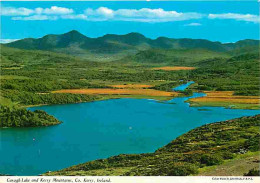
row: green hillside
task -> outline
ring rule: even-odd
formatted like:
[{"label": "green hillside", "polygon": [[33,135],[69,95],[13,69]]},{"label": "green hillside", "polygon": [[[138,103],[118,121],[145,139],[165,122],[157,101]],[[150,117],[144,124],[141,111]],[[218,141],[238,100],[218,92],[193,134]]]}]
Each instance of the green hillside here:
[{"label": "green hillside", "polygon": [[[75,175],[79,176],[92,175],[102,175],[147,176],[175,176],[196,175],[202,172],[205,174],[215,168],[237,159],[242,159],[250,156],[259,157],[259,139],[260,115],[252,117],[245,117],[216,123],[208,124],[192,130],[179,137],[160,149],[153,153],[135,154],[123,154],[105,159],[97,160],[70,167],[65,169],[44,174],[53,176],[62,175]],[[256,162],[254,165],[252,158],[248,163],[241,165],[237,175],[247,174],[252,167],[252,162],[253,164],[253,168],[259,168]],[[228,173],[225,175],[231,175],[232,172]],[[218,174],[214,174],[216,177]]]},{"label": "green hillside", "polygon": [[259,53],[247,53],[225,59],[221,58],[207,59],[198,63],[197,64],[198,69],[191,71],[189,77],[198,83],[196,89],[201,90],[207,90],[228,91],[235,91],[235,95],[245,95],[258,96],[260,95],[259,90],[260,83],[259,82],[259,74],[260,70],[259,63]]},{"label": "green hillside", "polygon": [[118,59],[128,55],[132,55],[137,53],[138,51],[145,50],[153,48],[168,49],[204,49],[212,51],[219,52],[231,51],[235,49],[240,49],[246,47],[259,45],[259,41],[255,40],[244,40],[233,43],[223,44],[219,42],[213,42],[208,40],[198,39],[176,39],[161,37],[154,39],[147,38],[141,34],[137,33],[131,33],[124,35],[118,35],[108,34],[101,37],[95,38],[90,38],[74,30],[67,33],[59,35],[47,35],[41,38],[37,39],[32,38],[28,38],[5,44],[6,46],[16,48],[32,50],[41,50],[57,52],[69,54],[78,56],[94,60],[106,60],[110,61],[114,59]]},{"label": "green hillside", "polygon": [[125,60],[141,63],[148,63],[178,65],[186,65],[190,66],[195,65],[199,62],[208,59],[223,58],[227,58],[231,56],[230,54],[223,52],[218,52],[212,51],[205,49],[148,49],[150,50],[145,50],[141,51],[134,55],[123,59],[121,60],[127,61]]}]

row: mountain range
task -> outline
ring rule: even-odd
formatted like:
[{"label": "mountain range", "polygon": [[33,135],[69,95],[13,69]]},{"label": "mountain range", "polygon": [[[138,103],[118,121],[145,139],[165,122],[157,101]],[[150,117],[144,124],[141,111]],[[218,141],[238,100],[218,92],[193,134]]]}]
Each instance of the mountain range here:
[{"label": "mountain range", "polygon": [[83,56],[91,54],[95,55],[100,54],[112,55],[113,54],[136,53],[140,51],[151,49],[204,49],[217,52],[221,52],[232,51],[238,49],[249,47],[255,47],[259,46],[260,40],[252,40],[248,39],[239,41],[235,43],[227,43],[215,42],[203,39],[190,39],[186,38],[180,39],[176,39],[164,37],[159,37],[156,39],[152,39],[148,38],[141,34],[137,33],[131,33],[123,35],[107,34],[101,37],[95,38],[91,38],[84,35],[75,30],[73,30],[67,33],[58,35],[50,34],[38,39],[32,38],[27,38],[23,39],[13,42],[5,44],[5,46],[16,48],[31,50],[43,50],[63,53],[80,56]]}]

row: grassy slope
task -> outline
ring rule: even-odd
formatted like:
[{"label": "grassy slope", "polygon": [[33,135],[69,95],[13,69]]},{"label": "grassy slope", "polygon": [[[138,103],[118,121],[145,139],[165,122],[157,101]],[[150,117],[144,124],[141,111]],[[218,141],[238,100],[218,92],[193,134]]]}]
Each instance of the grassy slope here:
[{"label": "grassy slope", "polygon": [[140,52],[133,56],[127,58],[131,61],[137,62],[140,63],[150,63],[164,65],[173,65],[188,66],[192,66],[203,60],[217,58],[226,58],[230,57],[230,55],[224,52],[219,52],[211,51],[204,49],[154,49],[150,49],[148,50],[140,51]]},{"label": "grassy slope", "polygon": [[223,176],[239,176],[243,175],[248,172],[252,169],[259,169],[260,154],[258,150],[257,152],[247,152],[249,153],[239,155],[235,158],[230,160],[226,160],[223,164],[216,166],[206,167],[199,169],[199,174],[197,175],[204,176],[216,176],[214,175]]},{"label": "grassy slope", "polygon": [[[246,117],[215,123],[204,125],[198,128],[194,129],[172,141],[172,142],[153,153],[137,154],[123,154],[105,159],[97,160],[70,167],[59,171],[46,173],[45,175],[140,175],[152,175],[156,176],[161,175],[183,175],[210,174],[214,171],[214,175],[222,175],[215,169],[219,167],[227,167],[230,163],[234,165],[238,163],[237,159],[244,159],[248,157],[254,157],[259,154],[259,129],[260,115],[253,117]],[[227,172],[228,175],[236,174],[237,175],[242,175],[248,172],[253,167],[245,163],[240,163],[239,165],[244,168],[236,168],[232,169],[232,172]]]}]

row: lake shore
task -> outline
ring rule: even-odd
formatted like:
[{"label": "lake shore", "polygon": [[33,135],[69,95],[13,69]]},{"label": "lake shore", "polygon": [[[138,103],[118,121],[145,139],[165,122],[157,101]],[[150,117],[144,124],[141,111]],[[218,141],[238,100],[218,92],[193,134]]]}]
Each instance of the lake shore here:
[{"label": "lake shore", "polygon": [[237,109],[260,109],[260,97],[258,96],[244,96],[234,95],[234,91],[200,91],[206,94],[206,96],[195,98],[190,99],[185,102],[188,102],[193,107],[211,106],[216,107],[223,107]]},{"label": "lake shore", "polygon": [[[184,90],[195,83],[191,81],[187,83],[176,87],[175,86],[176,91],[169,92],[151,89],[148,88],[153,85],[141,84],[117,85],[110,85],[114,87],[113,89],[102,89],[98,88],[88,89],[66,89],[62,90],[52,91],[52,93],[65,93],[76,94],[95,95],[101,97],[91,101],[87,101],[77,102],[75,103],[81,103],[99,101],[104,100],[124,98],[143,99],[152,99],[162,101],[170,100],[176,97],[186,97],[182,92],[179,92]],[[236,109],[251,109],[255,110],[260,109],[260,96],[244,96],[234,95],[234,91],[198,91],[194,90],[194,92],[206,93],[206,96],[193,98],[188,99],[186,102],[190,104],[191,107],[222,107]],[[57,104],[38,104],[36,105],[27,105],[21,107],[32,107],[48,105],[59,105]],[[59,104],[64,104],[63,102]]]}]

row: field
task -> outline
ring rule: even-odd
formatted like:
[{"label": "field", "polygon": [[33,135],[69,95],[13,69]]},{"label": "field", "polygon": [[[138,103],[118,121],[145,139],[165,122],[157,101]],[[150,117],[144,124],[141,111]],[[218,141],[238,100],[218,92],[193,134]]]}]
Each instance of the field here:
[{"label": "field", "polygon": [[59,90],[51,92],[53,93],[63,93],[78,94],[97,95],[137,95],[154,96],[160,96],[171,97],[179,95],[175,92],[169,92],[156,90],[150,89],[67,89],[65,90]]},{"label": "field", "polygon": [[153,85],[143,84],[126,84],[122,85],[118,84],[119,85],[108,85],[114,88],[136,88],[134,89],[138,88],[136,89],[141,88],[148,88],[153,87]]},{"label": "field", "polygon": [[231,108],[247,108],[251,109],[254,108],[258,108],[260,107],[259,105],[260,97],[258,96],[246,96],[234,95],[234,92],[232,91],[202,91],[208,95],[204,97],[195,98],[191,99],[190,98],[188,102],[191,102],[191,106],[223,106]]},{"label": "field", "polygon": [[186,70],[193,70],[197,68],[193,67],[184,67],[178,66],[180,67],[176,66],[167,66],[163,67],[156,67],[151,69],[154,70],[160,70],[171,71]]}]

